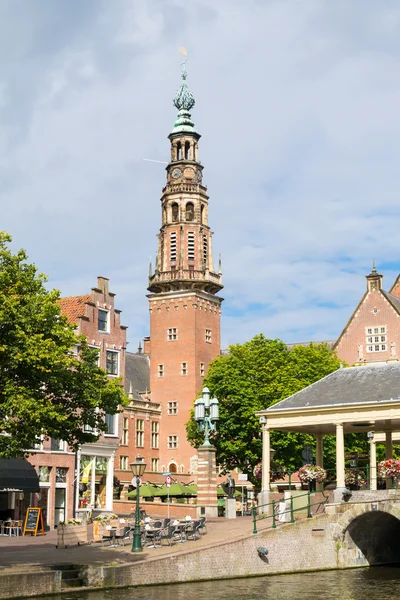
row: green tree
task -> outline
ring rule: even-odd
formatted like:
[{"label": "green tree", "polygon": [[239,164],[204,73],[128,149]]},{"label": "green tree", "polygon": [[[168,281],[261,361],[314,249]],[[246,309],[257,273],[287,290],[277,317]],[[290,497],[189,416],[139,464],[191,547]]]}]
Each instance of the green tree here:
[{"label": "green tree", "polygon": [[[267,339],[262,335],[258,335],[248,342],[230,346],[228,354],[217,358],[211,365],[204,383],[218,399],[220,403],[220,419],[217,431],[213,438],[213,442],[217,450],[217,462],[227,469],[238,468],[252,476],[255,465],[261,460],[262,448],[262,441],[259,421],[255,412],[266,408],[311,384],[339,368],[340,362],[334,352],[325,344],[312,344],[305,346],[295,346],[290,349],[281,341]],[[273,460],[283,465],[287,469],[296,469],[302,465],[301,452],[305,444],[315,445],[313,436],[273,431],[271,443],[276,452]],[[198,431],[193,416],[187,424],[188,438],[192,445],[197,446],[202,443],[202,434]]]},{"label": "green tree", "polygon": [[[45,289],[46,277],[38,272],[35,266],[28,263],[26,251],[20,250],[14,254],[9,247],[11,237],[2,231],[0,235],[0,432],[0,457],[22,456],[26,449],[32,449],[42,434],[46,438],[62,439],[75,449],[81,444],[95,441],[98,436],[84,430],[84,424],[89,425],[100,433],[107,430],[103,417],[104,413],[116,414],[126,398],[119,379],[108,380],[106,373],[97,366],[97,351],[89,348],[83,336],[77,336],[73,325],[68,324],[66,318],[60,315],[59,291]],[[80,348],[79,359],[70,352],[77,343]]]}]

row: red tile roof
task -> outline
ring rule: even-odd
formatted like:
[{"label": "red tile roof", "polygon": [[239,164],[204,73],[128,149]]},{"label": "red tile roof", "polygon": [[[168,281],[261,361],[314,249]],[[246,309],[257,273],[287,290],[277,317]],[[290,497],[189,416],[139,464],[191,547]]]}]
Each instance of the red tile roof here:
[{"label": "red tile roof", "polygon": [[85,303],[92,300],[91,294],[86,295],[69,297],[59,299],[58,302],[60,306],[61,312],[63,316],[67,317],[69,323],[78,324],[78,318],[85,315]]}]

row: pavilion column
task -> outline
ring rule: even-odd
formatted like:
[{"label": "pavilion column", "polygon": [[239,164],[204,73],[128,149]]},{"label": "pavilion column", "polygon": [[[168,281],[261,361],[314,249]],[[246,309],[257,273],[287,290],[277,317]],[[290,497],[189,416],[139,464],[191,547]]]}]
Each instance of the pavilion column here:
[{"label": "pavilion column", "polygon": [[262,505],[268,504],[270,500],[270,435],[270,431],[266,424],[262,423],[262,491],[259,493],[258,498],[259,513],[268,513],[269,507],[263,507]]},{"label": "pavilion column", "polygon": [[[319,466],[323,467],[323,436],[322,434],[318,434],[314,437],[316,437],[316,464]],[[318,482],[316,487],[317,491],[322,491],[323,489],[323,482],[319,483]]]},{"label": "pavilion column", "polygon": [[392,432],[390,431],[386,431],[385,434],[385,458],[387,459],[391,459],[392,457],[393,452],[392,443]]},{"label": "pavilion column", "polygon": [[337,478],[335,494],[334,496],[335,502],[341,502],[342,500],[343,493],[345,490],[345,465],[344,442],[344,436],[343,423],[336,423],[336,476]]},{"label": "pavilion column", "polygon": [[376,443],[373,438],[370,441],[370,490],[377,491],[377,472],[376,449]]}]

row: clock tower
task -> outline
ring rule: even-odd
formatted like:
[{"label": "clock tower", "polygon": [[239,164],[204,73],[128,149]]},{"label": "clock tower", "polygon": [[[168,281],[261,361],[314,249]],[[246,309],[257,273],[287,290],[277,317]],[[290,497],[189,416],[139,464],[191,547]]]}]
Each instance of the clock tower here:
[{"label": "clock tower", "polygon": [[189,114],[196,101],[187,86],[187,72],[183,69],[181,85],[176,94],[173,102],[178,111],[178,117],[169,136],[171,147],[171,158],[166,169],[167,180],[161,196],[162,225],[158,237],[158,250],[154,272],[150,266],[149,280],[150,338],[151,349],[150,371],[152,400],[161,404],[162,410],[161,429],[159,437],[160,471],[197,474],[197,451],[187,442],[185,425],[189,418],[194,401],[203,388],[203,380],[210,362],[220,354],[220,319],[222,298],[216,295],[222,288],[221,264],[216,272],[213,265],[212,246],[212,235],[208,220],[208,200],[207,189],[203,182],[203,167],[198,158],[198,145],[200,137]]}]

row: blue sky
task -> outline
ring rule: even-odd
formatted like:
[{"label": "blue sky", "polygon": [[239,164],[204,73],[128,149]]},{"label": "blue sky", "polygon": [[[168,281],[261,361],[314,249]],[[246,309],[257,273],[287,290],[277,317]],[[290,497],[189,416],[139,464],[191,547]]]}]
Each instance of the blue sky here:
[{"label": "blue sky", "polygon": [[162,164],[144,162],[142,158],[169,160],[168,136],[177,115],[171,100],[179,84],[181,46],[188,48],[188,82],[197,102],[191,114],[202,137],[199,150],[210,197],[210,222],[214,235],[214,257],[222,254],[224,281],[223,346],[245,340],[260,332],[289,342],[337,338],[365,289],[365,279],[374,258],[388,290],[400,270],[399,256],[400,52],[400,5],[398,1],[330,0],[132,0],[3,0],[0,5],[0,161],[1,227],[13,236],[15,247],[23,247],[64,296],[82,294],[96,284],[96,275],[107,276],[128,329],[131,351],[149,330],[146,291],[149,259],[156,253],[156,235],[161,223],[160,194],[166,178]]}]

